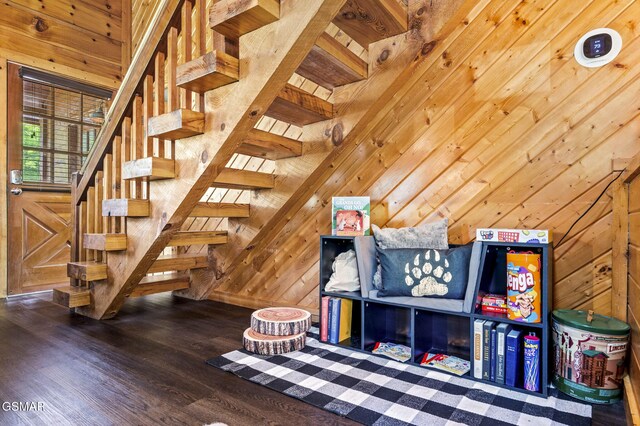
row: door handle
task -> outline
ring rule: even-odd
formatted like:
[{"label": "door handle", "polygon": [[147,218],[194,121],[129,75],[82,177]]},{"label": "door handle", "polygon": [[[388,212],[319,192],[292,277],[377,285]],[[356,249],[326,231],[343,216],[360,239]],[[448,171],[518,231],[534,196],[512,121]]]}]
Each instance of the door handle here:
[{"label": "door handle", "polygon": [[20,188],[12,188],[10,192],[14,195],[18,195],[22,194],[23,190]]}]

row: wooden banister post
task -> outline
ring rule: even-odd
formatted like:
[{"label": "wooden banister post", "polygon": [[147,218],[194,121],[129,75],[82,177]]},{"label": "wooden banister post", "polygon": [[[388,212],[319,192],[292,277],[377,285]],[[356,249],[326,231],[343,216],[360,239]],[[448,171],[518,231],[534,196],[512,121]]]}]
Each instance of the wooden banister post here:
[{"label": "wooden banister post", "polygon": [[[80,247],[80,237],[82,216],[81,213],[80,208],[76,203],[76,197],[79,183],[82,177],[81,172],[73,172],[71,180],[71,211],[69,228],[70,226],[70,261],[73,262],[79,261],[79,254],[82,247]],[[77,286],[81,283],[76,279],[70,278],[70,286]]]}]

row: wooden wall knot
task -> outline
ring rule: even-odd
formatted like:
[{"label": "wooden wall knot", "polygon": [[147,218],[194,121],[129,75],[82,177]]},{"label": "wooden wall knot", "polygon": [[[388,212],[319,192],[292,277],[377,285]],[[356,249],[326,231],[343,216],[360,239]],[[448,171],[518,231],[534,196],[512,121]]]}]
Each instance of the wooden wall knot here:
[{"label": "wooden wall knot", "polygon": [[33,25],[36,31],[40,33],[47,31],[49,27],[48,25],[42,18],[38,17],[34,17],[33,21]]},{"label": "wooden wall knot", "polygon": [[437,40],[433,40],[431,41],[423,44],[422,48],[421,49],[421,54],[422,56],[426,56],[433,51],[436,46],[438,42]]},{"label": "wooden wall knot", "polygon": [[380,54],[377,59],[377,63],[380,64],[384,62],[388,59],[390,55],[390,51],[388,49],[384,49]]},{"label": "wooden wall knot", "polygon": [[338,123],[332,128],[331,135],[332,144],[335,146],[338,146],[342,144],[343,140],[343,131],[344,131],[342,123]]}]

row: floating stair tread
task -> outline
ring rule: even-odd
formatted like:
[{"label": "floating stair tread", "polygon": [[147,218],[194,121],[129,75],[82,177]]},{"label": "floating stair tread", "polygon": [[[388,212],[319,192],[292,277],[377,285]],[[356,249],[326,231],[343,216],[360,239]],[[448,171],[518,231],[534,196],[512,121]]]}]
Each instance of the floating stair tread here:
[{"label": "floating stair tread", "polygon": [[408,31],[408,12],[406,7],[397,0],[347,0],[345,4],[332,22],[364,48],[368,48],[368,44]]},{"label": "floating stair tread", "polygon": [[186,63],[182,64],[177,67],[177,86],[199,93],[203,93],[234,82],[238,81],[239,75],[239,70],[238,59],[221,51],[216,50]]},{"label": "floating stair tread", "polygon": [[202,245],[215,245],[226,244],[228,241],[227,231],[180,231],[175,234],[167,245],[168,246],[179,246]]},{"label": "floating stair tread", "polygon": [[203,202],[197,204],[195,208],[191,211],[190,217],[216,217],[239,218],[249,217],[250,213],[250,204],[222,203],[209,203]]},{"label": "floating stair tread", "polygon": [[261,130],[253,129],[249,133],[248,137],[244,140],[236,152],[242,154],[266,159],[275,160],[299,156],[302,155],[302,142]]},{"label": "floating stair tread", "polygon": [[79,287],[71,286],[69,287],[57,288],[53,289],[53,302],[68,308],[72,308],[91,305],[91,301],[90,290],[84,287]]},{"label": "floating stair tread", "polygon": [[107,264],[93,261],[84,261],[80,262],[71,262],[67,263],[67,273],[68,277],[84,281],[98,281],[107,279]]},{"label": "floating stair tread", "polygon": [[152,273],[174,271],[181,271],[185,270],[207,268],[208,266],[208,259],[206,255],[192,254],[178,254],[174,255],[159,256],[146,273]]},{"label": "floating stair tread", "polygon": [[143,158],[125,162],[122,166],[122,178],[126,180],[141,178],[148,178],[151,180],[167,179],[175,177],[174,165],[175,163],[173,159],[162,158],[158,157],[147,157]]},{"label": "floating stair tread", "polygon": [[102,215],[106,217],[147,217],[150,213],[150,207],[149,200],[133,199],[107,199],[102,201]]},{"label": "floating stair tread", "polygon": [[189,275],[186,273],[178,272],[168,273],[168,274],[148,276],[144,277],[128,297],[136,297],[170,291],[180,290],[185,289],[190,287]]},{"label": "floating stair tread", "polygon": [[253,31],[278,20],[280,12],[280,4],[279,0],[221,0],[211,5],[210,12],[209,23],[211,28],[215,31],[229,38],[236,38],[242,35]]},{"label": "floating stair tread", "polygon": [[249,190],[256,189],[270,189],[274,187],[275,181],[275,175],[253,171],[225,168],[218,176],[212,186],[220,188]]},{"label": "floating stair tread", "polygon": [[265,115],[297,126],[301,126],[327,120],[333,118],[333,106],[331,103],[289,84],[287,84],[267,110]]},{"label": "floating stair tread", "polygon": [[316,43],[296,72],[302,76],[325,88],[330,89],[366,79],[368,75],[368,64],[329,34],[323,33],[318,39]]},{"label": "floating stair tread", "polygon": [[148,124],[148,136],[163,139],[172,139],[170,140],[182,139],[203,134],[205,127],[205,114],[187,109],[179,109],[174,111],[150,118]]},{"label": "floating stair tread", "polygon": [[127,238],[126,234],[118,234],[114,233],[108,234],[100,234],[93,233],[89,234],[84,234],[83,239],[83,248],[88,249],[106,251],[121,251],[127,249]]}]

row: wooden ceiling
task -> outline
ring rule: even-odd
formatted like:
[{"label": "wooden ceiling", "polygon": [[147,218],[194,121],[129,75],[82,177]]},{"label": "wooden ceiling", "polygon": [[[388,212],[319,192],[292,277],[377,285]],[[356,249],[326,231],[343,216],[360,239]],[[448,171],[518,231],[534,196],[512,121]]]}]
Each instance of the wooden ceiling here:
[{"label": "wooden ceiling", "polygon": [[[330,202],[333,195],[371,195],[373,222],[381,226],[412,226],[441,217],[449,217],[451,243],[468,241],[475,227],[520,227],[553,229],[556,244],[614,177],[613,160],[629,158],[640,152],[639,46],[640,3],[630,0],[569,2],[558,0],[515,2],[507,0],[484,0],[466,8],[433,40],[426,38],[422,53],[427,53],[410,73],[402,73],[390,87],[395,92],[366,125],[357,127],[344,139],[335,136],[348,121],[328,125],[282,130],[308,141],[313,155],[305,159],[275,162],[278,191],[257,194],[251,204],[260,203],[271,214],[230,222],[230,236],[245,250],[213,253],[218,269],[210,298],[250,306],[293,304],[317,310],[319,235],[330,233]],[[611,301],[611,197],[608,192],[576,225],[555,250],[554,307],[591,308],[608,315]],[[573,58],[573,46],[586,31],[605,26],[619,30],[624,42],[622,53],[614,62],[598,70],[579,67]],[[347,87],[334,93],[334,100],[345,112],[354,109],[356,89]],[[386,48],[395,53],[393,42],[382,42],[369,48],[369,57],[379,59]],[[409,2],[413,18],[426,9],[417,2]],[[302,188],[293,192],[293,182],[307,178]],[[320,165],[312,175],[310,165]]]}]

